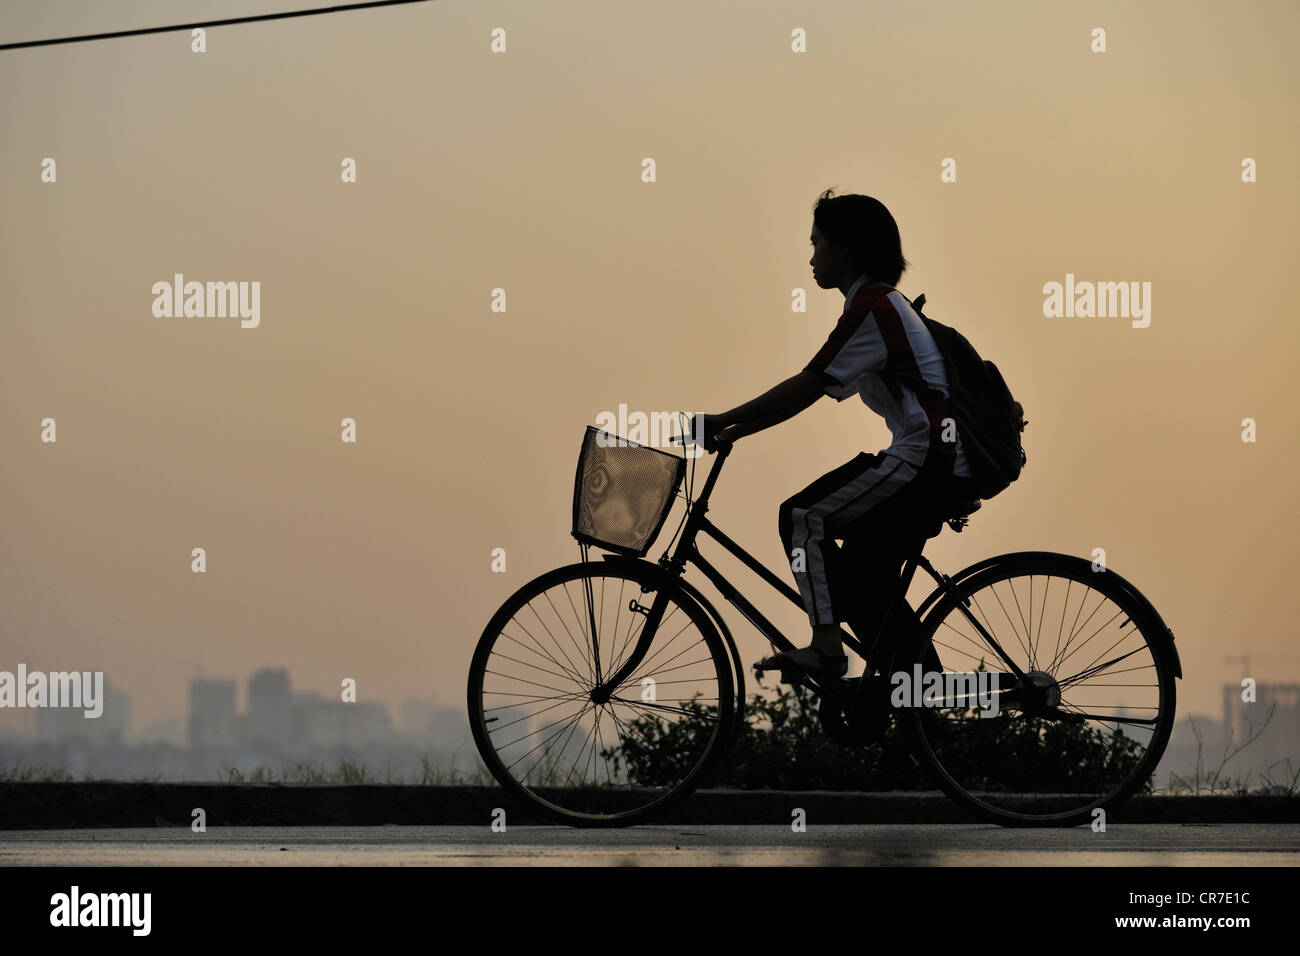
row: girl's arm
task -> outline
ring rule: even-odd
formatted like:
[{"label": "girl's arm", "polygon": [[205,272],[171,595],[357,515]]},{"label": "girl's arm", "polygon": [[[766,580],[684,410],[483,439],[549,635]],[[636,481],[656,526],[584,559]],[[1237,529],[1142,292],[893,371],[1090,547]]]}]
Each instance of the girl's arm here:
[{"label": "girl's arm", "polygon": [[756,398],[722,414],[706,416],[706,429],[709,434],[715,434],[725,428],[729,429],[727,437],[737,438],[763,430],[785,421],[809,407],[824,394],[822,373],[803,370],[775,386]]}]

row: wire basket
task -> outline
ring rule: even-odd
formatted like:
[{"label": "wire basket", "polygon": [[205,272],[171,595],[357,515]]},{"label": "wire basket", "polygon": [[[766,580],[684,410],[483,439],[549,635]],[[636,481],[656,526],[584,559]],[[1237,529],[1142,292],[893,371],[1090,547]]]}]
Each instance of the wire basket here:
[{"label": "wire basket", "polygon": [[685,458],[633,442],[588,425],[581,447],[575,479],[573,509],[573,536],[580,542],[625,555],[643,557],[657,535],[671,508],[685,472]]}]

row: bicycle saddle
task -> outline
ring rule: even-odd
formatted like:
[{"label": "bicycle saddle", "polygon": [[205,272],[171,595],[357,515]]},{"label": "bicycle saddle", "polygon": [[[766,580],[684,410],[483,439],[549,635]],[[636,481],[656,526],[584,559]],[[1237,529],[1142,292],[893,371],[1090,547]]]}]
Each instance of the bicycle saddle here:
[{"label": "bicycle saddle", "polygon": [[942,531],[942,527],[945,521],[954,532],[961,532],[968,522],[968,516],[982,506],[979,499],[962,499],[950,502],[935,512],[926,524],[923,533],[926,539],[937,536]]}]

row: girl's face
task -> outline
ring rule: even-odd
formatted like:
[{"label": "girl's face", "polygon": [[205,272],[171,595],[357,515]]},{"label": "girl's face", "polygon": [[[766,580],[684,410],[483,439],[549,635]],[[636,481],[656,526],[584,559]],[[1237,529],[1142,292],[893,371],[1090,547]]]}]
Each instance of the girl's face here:
[{"label": "girl's face", "polygon": [[814,223],[810,237],[813,251],[810,261],[817,286],[824,289],[839,288],[845,284],[844,280],[849,277],[845,275],[847,264],[845,255],[840,247],[822,234]]}]

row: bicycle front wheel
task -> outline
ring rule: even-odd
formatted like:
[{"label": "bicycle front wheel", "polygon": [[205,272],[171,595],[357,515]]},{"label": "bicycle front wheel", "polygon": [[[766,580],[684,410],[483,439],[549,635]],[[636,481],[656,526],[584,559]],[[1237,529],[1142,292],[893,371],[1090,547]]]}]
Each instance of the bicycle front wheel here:
[{"label": "bicycle front wheel", "polygon": [[[1040,552],[1012,556],[957,584],[955,595],[944,595],[923,622],[919,642],[910,655],[912,674],[894,681],[899,703],[908,709],[917,755],[928,764],[938,784],[951,798],[982,819],[1008,826],[1071,826],[1093,821],[1097,809],[1112,809],[1147,785],[1169,739],[1175,713],[1175,678],[1169,636],[1125,581],[1079,558]],[[917,697],[913,686],[919,677],[928,682]]]},{"label": "bicycle front wheel", "polygon": [[[473,656],[468,685],[468,703],[472,733],[484,762],[501,785],[557,822],[580,826],[623,826],[643,821],[688,794],[702,780],[730,740],[735,708],[730,656],[708,615],[651,563],[587,562],[557,569],[529,583],[509,598],[488,624]],[[641,644],[646,617],[662,586],[668,588],[665,611],[641,661],[616,688],[607,685]]]}]

